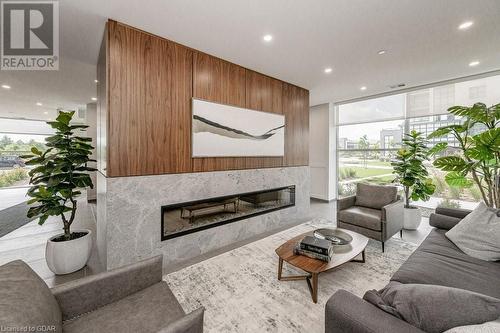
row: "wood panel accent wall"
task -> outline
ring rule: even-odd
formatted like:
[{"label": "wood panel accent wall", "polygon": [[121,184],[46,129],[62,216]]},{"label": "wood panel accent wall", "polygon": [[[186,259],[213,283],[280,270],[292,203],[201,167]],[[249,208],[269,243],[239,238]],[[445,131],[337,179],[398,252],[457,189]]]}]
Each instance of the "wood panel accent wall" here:
[{"label": "wood panel accent wall", "polygon": [[[309,94],[306,90],[220,59],[111,20],[107,23],[107,68],[109,77],[106,90],[99,90],[99,99],[108,100],[107,121],[107,137],[103,142],[107,142],[107,169],[105,174],[110,177],[257,168],[308,165],[308,140]],[[286,119],[285,134],[285,157],[217,158],[191,158],[191,101],[192,97],[209,101],[269,112],[284,114]]]},{"label": "wood panel accent wall", "polygon": [[268,112],[283,114],[282,95],[282,89],[283,85],[282,81],[272,78],[250,70],[247,70],[246,85],[246,107],[252,109]]},{"label": "wood panel accent wall", "polygon": [[245,107],[246,93],[246,70],[241,67],[209,55],[196,52],[193,58],[193,96],[197,98],[219,103],[241,107]]},{"label": "wood panel accent wall", "polygon": [[283,87],[283,109],[286,110],[285,125],[285,148],[284,165],[292,166],[309,165],[309,112],[304,112],[305,109],[309,110],[309,91],[290,84],[285,83]]},{"label": "wood panel accent wall", "polygon": [[112,21],[110,29],[110,83],[108,161],[108,175],[115,176],[191,172],[190,136],[190,107],[192,92],[192,51],[175,43],[156,37],[117,23]]},{"label": "wood panel accent wall", "polygon": [[[213,102],[231,105],[241,107],[245,107],[246,86],[246,70],[241,67],[209,55],[197,52],[194,56],[193,61],[193,97]],[[229,157],[227,158],[197,158],[193,159],[193,171],[195,172],[238,169],[246,169],[246,159]]]}]

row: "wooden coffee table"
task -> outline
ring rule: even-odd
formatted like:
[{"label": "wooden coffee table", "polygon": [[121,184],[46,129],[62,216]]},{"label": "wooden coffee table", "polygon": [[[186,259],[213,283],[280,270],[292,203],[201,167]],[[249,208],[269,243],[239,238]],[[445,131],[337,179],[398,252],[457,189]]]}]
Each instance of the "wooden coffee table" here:
[{"label": "wooden coffee table", "polygon": [[[348,230],[338,228],[351,235],[353,239],[349,245],[339,246],[334,247],[332,258],[330,262],[326,262],[300,255],[294,255],[294,247],[301,239],[307,235],[313,235],[313,231],[301,234],[291,239],[283,244],[275,250],[279,258],[278,273],[278,280],[286,281],[299,280],[306,280],[308,286],[314,303],[317,303],[318,281],[318,275],[323,272],[338,267],[343,264],[349,262],[356,262],[365,263],[365,249],[368,243],[368,238],[355,232]],[[282,276],[283,261],[285,261],[293,266],[309,273],[305,275],[287,276]],[[354,258],[361,254],[362,258],[359,260]]]}]

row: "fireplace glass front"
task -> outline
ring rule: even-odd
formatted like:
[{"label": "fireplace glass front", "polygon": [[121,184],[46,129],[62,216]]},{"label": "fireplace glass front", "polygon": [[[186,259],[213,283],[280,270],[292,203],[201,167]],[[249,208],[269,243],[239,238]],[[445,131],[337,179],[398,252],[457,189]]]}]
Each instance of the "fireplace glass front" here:
[{"label": "fireplace glass front", "polygon": [[186,234],[222,225],[244,219],[293,206],[295,205],[295,185],[277,188],[253,192],[242,193],[219,197],[165,206],[162,207],[162,219],[161,224],[162,240],[178,237]]}]

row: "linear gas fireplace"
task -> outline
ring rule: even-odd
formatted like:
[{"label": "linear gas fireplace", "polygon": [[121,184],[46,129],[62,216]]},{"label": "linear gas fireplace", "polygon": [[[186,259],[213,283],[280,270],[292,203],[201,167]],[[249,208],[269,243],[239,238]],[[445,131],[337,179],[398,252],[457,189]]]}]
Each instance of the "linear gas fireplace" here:
[{"label": "linear gas fireplace", "polygon": [[169,239],[206,229],[234,222],[240,220],[282,209],[295,205],[295,185],[253,192],[242,193],[171,205],[161,206],[161,224],[162,240]]}]

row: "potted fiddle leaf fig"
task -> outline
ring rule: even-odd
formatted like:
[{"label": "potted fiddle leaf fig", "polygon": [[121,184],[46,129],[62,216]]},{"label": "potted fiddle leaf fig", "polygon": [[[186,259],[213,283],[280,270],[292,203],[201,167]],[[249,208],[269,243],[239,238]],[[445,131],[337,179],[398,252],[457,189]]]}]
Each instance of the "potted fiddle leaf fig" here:
[{"label": "potted fiddle leaf fig", "polygon": [[451,114],[465,118],[462,123],[440,127],[428,136],[428,138],[435,138],[452,135],[457,143],[452,146],[445,142],[437,144],[431,153],[436,154],[446,149],[452,153],[447,156],[442,156],[435,159],[433,165],[446,173],[445,180],[448,185],[459,188],[467,188],[476,184],[486,205],[495,208],[500,209],[500,103],[489,107],[482,103],[477,103],[470,107],[464,106],[454,106],[448,109]]},{"label": "potted fiddle leaf fig", "polygon": [[32,155],[21,156],[27,158],[26,165],[35,167],[29,172],[31,186],[27,193],[30,198],[28,204],[32,205],[29,209],[27,216],[31,218],[39,218],[39,224],[43,225],[49,216],[59,216],[63,224],[63,233],[50,238],[46,245],[46,258],[48,266],[55,274],[67,274],[80,269],[86,265],[90,255],[92,244],[91,230],[72,230],[71,226],[74,221],[77,208],[77,198],[81,193],[80,188],[94,187],[88,172],[96,170],[87,166],[93,148],[90,143],[92,139],[79,136],[75,133],[89,127],[85,125],[74,125],[70,124],[75,111],[69,112],[59,111],[58,116],[55,121],[46,122],[55,130],[55,134],[46,138],[47,151],[43,152],[34,147],[31,149]]},{"label": "potted fiddle leaf fig", "polygon": [[395,160],[390,163],[394,169],[393,173],[396,175],[395,182],[399,183],[403,188],[404,194],[404,229],[416,230],[420,224],[422,216],[421,212],[419,208],[411,205],[411,200],[415,201],[420,200],[427,201],[435,190],[435,186],[432,181],[428,176],[428,172],[424,164],[429,158],[429,150],[427,146],[427,141],[423,138],[422,133],[412,131],[404,136],[403,141],[403,148],[398,151]]}]

